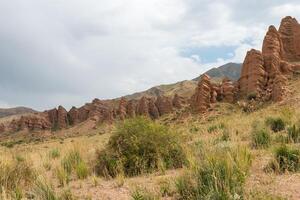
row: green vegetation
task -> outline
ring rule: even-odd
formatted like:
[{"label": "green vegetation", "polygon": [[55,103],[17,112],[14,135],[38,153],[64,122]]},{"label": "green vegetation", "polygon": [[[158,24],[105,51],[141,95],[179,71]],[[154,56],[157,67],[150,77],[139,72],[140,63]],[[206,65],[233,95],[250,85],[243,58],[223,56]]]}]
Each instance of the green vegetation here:
[{"label": "green vegetation", "polygon": [[275,132],[277,132],[281,131],[285,129],[285,124],[284,120],[279,117],[275,118],[271,117],[268,117],[265,122],[266,124],[266,125],[270,126],[271,130]]},{"label": "green vegetation", "polygon": [[275,149],[274,160],[271,161],[268,166],[267,169],[271,169],[276,172],[281,173],[288,172],[286,171],[294,172],[299,171],[300,167],[300,153],[299,149],[294,148],[286,145],[283,145]]},{"label": "green vegetation", "polygon": [[180,141],[177,135],[170,129],[145,118],[136,118],[127,120],[119,124],[115,133],[110,138],[108,146],[103,150],[97,152],[97,160],[96,171],[99,175],[106,176],[115,177],[118,173],[123,172],[127,176],[135,176],[144,173],[150,173],[163,167],[166,169],[182,167],[186,161],[186,156],[184,151],[180,144]]},{"label": "green vegetation", "polygon": [[244,193],[244,184],[251,162],[251,157],[249,151],[244,148],[241,147],[237,148],[224,148],[211,151],[213,152],[206,153],[204,158],[199,159],[198,163],[195,168],[188,173],[179,178],[176,185],[178,194],[180,200],[191,199],[189,200],[206,199],[243,199]]},{"label": "green vegetation", "polygon": [[59,149],[55,148],[56,149],[52,149],[49,153],[49,157],[53,159],[56,159],[60,157],[60,153]]},{"label": "green vegetation", "polygon": [[270,146],[271,141],[271,137],[269,131],[264,128],[262,128],[254,127],[252,133],[252,146],[255,148],[266,148]]},{"label": "green vegetation", "polygon": [[131,196],[132,200],[159,200],[160,198],[156,195],[151,192],[150,192],[145,189],[138,188],[134,190],[131,194]]},{"label": "green vegetation", "polygon": [[288,140],[291,142],[297,143],[300,142],[300,128],[296,127],[296,125],[292,125],[294,126],[288,128]]}]

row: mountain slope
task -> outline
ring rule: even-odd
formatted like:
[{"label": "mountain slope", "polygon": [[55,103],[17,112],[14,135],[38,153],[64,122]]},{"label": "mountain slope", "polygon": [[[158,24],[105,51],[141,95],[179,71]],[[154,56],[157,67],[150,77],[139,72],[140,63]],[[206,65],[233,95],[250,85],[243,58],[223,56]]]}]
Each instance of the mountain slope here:
[{"label": "mountain slope", "polygon": [[[183,97],[187,97],[187,98],[191,97],[197,85],[198,80],[201,76],[198,77],[192,80],[188,80],[182,81],[172,84],[161,85],[153,87],[145,91],[139,92],[129,95],[125,96],[126,99],[138,99],[142,97],[143,96],[150,97],[154,97],[160,95],[168,96],[172,96],[175,94],[177,94]],[[240,76],[242,64],[240,63],[228,63],[226,64],[221,66],[217,68],[214,68],[204,73],[209,75],[214,81],[219,81],[223,79],[221,78],[227,77],[232,80],[238,80]]]},{"label": "mountain slope", "polygon": [[0,118],[6,117],[14,115],[24,114],[38,112],[30,108],[24,107],[16,107],[14,108],[0,108]]},{"label": "mountain slope", "polygon": [[[219,80],[225,77],[227,77],[232,80],[235,81],[239,79],[240,78],[242,65],[241,63],[228,63],[226,64],[221,66],[217,68],[213,68],[206,72],[205,74],[209,75],[210,77],[214,79]],[[198,81],[200,78],[200,76],[194,79],[192,80]]]}]

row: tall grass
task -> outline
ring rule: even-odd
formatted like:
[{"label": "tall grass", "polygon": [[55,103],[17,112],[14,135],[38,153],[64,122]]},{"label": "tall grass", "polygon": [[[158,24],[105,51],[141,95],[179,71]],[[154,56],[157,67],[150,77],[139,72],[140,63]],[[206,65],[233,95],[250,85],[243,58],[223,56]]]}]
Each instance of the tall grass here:
[{"label": "tall grass", "polygon": [[251,128],[252,128],[251,133],[251,146],[254,148],[266,148],[270,146],[272,138],[271,137],[270,131],[266,128],[266,126],[263,122],[255,120],[256,121],[253,121]]},{"label": "tall grass", "polygon": [[16,191],[20,189],[21,188],[25,188],[29,186],[34,182],[36,175],[30,164],[25,160],[23,161],[11,160],[13,161],[1,162],[0,163],[0,191],[1,193],[3,189],[7,192]]},{"label": "tall grass", "polygon": [[216,199],[220,200],[235,199],[243,199],[244,193],[244,184],[251,162],[251,157],[249,151],[245,148],[239,147],[237,148],[224,148],[212,151],[207,153],[204,159],[199,160],[198,166],[194,169],[189,172],[178,179],[176,184],[177,188],[178,195],[180,200],[191,199],[189,200],[208,199]]},{"label": "tall grass", "polygon": [[89,173],[89,169],[85,161],[83,160],[81,155],[78,149],[73,149],[67,153],[63,158],[61,162],[62,168],[62,169],[58,171],[59,173],[57,174],[59,179],[62,180],[59,182],[63,183],[64,178],[66,181],[68,178],[72,173],[74,171],[77,177],[77,178],[82,179],[88,178],[87,177]]},{"label": "tall grass", "polygon": [[300,150],[296,148],[285,145],[282,145],[275,149],[274,156],[274,158],[269,164],[267,167],[267,170],[270,169],[276,172],[281,173],[288,172],[286,171],[292,172],[296,172],[300,170]]}]

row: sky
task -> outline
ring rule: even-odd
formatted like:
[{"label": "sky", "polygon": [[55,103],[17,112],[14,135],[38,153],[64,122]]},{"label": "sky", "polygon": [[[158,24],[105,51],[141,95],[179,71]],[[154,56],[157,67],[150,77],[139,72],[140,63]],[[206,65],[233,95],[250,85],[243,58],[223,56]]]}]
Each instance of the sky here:
[{"label": "sky", "polygon": [[249,1],[233,0],[0,0],[0,107],[27,106],[39,110],[49,109],[61,105],[67,108],[73,106],[80,106],[94,98],[105,99],[113,98],[144,90],[156,85],[170,83],[194,78],[213,67],[217,67],[228,62],[243,62],[246,52],[252,48],[260,49],[264,35],[269,25],[274,24],[277,28],[282,17],[289,15],[300,19],[300,2],[296,0],[283,1],[277,0],[253,0]]}]

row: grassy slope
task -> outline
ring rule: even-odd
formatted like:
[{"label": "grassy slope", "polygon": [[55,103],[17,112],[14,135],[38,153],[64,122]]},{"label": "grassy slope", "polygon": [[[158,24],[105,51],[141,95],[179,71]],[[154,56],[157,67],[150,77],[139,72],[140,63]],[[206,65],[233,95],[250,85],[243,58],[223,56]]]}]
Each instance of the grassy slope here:
[{"label": "grassy slope", "polygon": [[[236,105],[220,103],[216,104],[211,112],[203,116],[184,113],[177,115],[171,115],[161,118],[159,122],[168,124],[174,127],[185,136],[187,146],[196,142],[200,142],[208,146],[213,147],[216,143],[226,145],[250,145],[251,137],[251,127],[254,121],[258,120],[262,121],[269,116],[286,116],[290,111],[292,114],[290,120],[293,122],[300,120],[299,114],[300,96],[300,80],[290,82],[289,86],[290,92],[285,101],[281,103],[266,105],[258,111],[249,114],[242,112],[240,108]],[[61,157],[72,148],[77,147],[83,155],[84,160],[90,163],[94,163],[95,151],[104,147],[110,136],[114,126],[108,125],[99,127],[95,129],[86,129],[83,127],[76,129],[67,130],[67,132],[85,131],[86,135],[69,138],[64,138],[61,133],[55,138],[42,142],[17,145],[12,148],[0,147],[0,154],[4,155],[1,159],[10,159],[16,155],[21,155],[31,161],[40,174],[47,177],[54,185],[57,191],[61,191],[54,173],[56,167],[60,165]],[[86,180],[78,180],[74,178],[67,187],[77,196],[81,199],[92,197],[92,199],[130,199],[130,191],[137,187],[144,187],[152,192],[159,193],[161,182],[168,180],[174,181],[174,178],[182,173],[185,169],[180,170],[171,170],[164,173],[159,172],[154,174],[130,178],[119,177],[113,180],[106,180],[90,175]],[[273,143],[270,148],[263,150],[259,150],[251,149],[253,157],[253,163],[246,184],[247,191],[259,191],[283,196],[289,199],[300,199],[298,191],[300,184],[300,173],[279,175],[273,174],[266,174],[263,170],[271,158],[273,149],[279,143]],[[222,130],[218,129],[208,134],[208,129],[216,125],[224,124],[228,128],[231,140],[227,142],[216,142],[222,135]],[[50,150],[58,148],[62,156],[56,159],[51,159],[47,156]],[[47,171],[43,165],[49,162],[51,163],[51,170]],[[272,137],[275,138],[276,134],[272,132]]]}]

